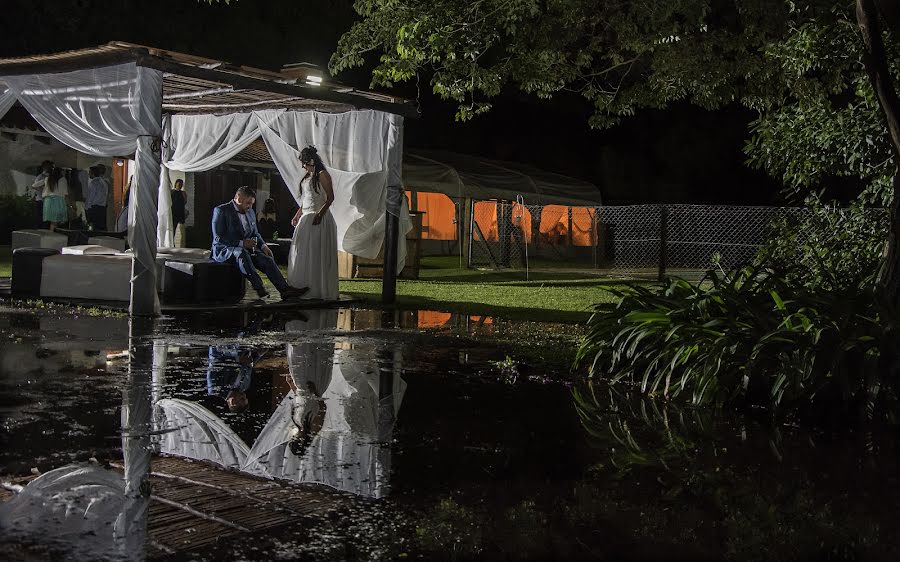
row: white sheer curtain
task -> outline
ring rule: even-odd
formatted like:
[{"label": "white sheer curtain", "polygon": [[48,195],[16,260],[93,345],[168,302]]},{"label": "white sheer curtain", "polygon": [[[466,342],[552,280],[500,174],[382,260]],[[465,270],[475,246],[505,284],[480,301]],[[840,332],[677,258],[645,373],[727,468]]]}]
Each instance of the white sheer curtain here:
[{"label": "white sheer curtain", "polygon": [[185,172],[199,172],[212,169],[228,161],[260,136],[257,121],[253,113],[237,113],[222,116],[212,115],[176,115],[171,117],[167,140],[168,147],[167,158],[164,163],[169,169]]},{"label": "white sheer curtain", "polygon": [[96,156],[111,156],[132,154],[135,150],[137,138],[142,135],[159,136],[160,122],[152,118],[161,101],[162,73],[129,63],[98,68],[56,73],[7,76],[3,79],[21,103],[44,129],[58,140],[76,150]]},{"label": "white sheer curtain", "polygon": [[[221,116],[201,115],[173,115],[167,134],[168,153],[163,163],[170,169],[191,172],[205,171],[227,162],[257,138],[262,137],[278,169],[295,200],[299,203],[299,183],[305,173],[299,164],[299,150],[310,144],[316,146],[333,178],[336,196],[331,210],[338,228],[338,249],[363,257],[376,258],[383,247],[387,187],[392,167],[397,167],[394,175],[399,181],[400,167],[396,161],[396,145],[402,142],[402,120],[399,126],[396,117],[382,112],[367,110],[335,114],[306,111],[263,110],[254,112]],[[405,234],[412,227],[405,204],[401,209],[401,234],[399,248],[399,270],[404,265],[406,252]]]},{"label": "white sheer curtain", "polygon": [[130,198],[129,221],[129,242],[134,251],[131,310],[135,314],[158,314],[159,306],[156,292],[155,267],[158,187],[160,176],[157,142],[161,134],[162,72],[127,63],[117,65],[59,73],[7,76],[3,78],[8,88],[44,129],[59,141],[78,151],[97,156],[121,156],[135,153],[138,169]]},{"label": "white sheer curtain", "polygon": [[4,118],[3,117],[16,101],[16,96],[10,88],[1,82],[0,83],[0,119]]}]

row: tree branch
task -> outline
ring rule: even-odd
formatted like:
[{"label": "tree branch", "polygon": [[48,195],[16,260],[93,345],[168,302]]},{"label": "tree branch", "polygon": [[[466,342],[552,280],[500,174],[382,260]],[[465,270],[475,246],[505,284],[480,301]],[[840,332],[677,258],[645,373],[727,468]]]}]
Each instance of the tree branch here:
[{"label": "tree branch", "polygon": [[856,13],[859,26],[865,46],[863,53],[863,62],[882,109],[891,138],[891,143],[896,162],[900,162],[900,100],[895,89],[891,78],[881,30],[879,20],[879,16],[874,0],[856,0]]}]

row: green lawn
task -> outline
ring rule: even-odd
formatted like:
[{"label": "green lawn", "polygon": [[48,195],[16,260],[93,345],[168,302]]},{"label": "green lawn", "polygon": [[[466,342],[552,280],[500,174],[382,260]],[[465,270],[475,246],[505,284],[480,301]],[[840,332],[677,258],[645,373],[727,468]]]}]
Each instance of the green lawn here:
[{"label": "green lawn", "polygon": [[[562,269],[533,271],[526,282],[523,271],[472,270],[461,268],[457,257],[428,257],[422,259],[419,280],[397,280],[397,302],[401,307],[439,310],[474,314],[497,315],[510,318],[540,321],[577,322],[586,320],[591,306],[598,303],[612,303],[615,298],[603,287],[610,282],[591,275],[590,270],[576,271]],[[342,280],[339,287],[342,293],[362,298],[374,304],[381,303],[381,279],[361,280]],[[11,277],[11,252],[9,246],[0,246],[0,277]]]},{"label": "green lawn", "polygon": [[0,246],[0,277],[11,277],[12,265],[12,254],[10,246]]},{"label": "green lawn", "polygon": [[[456,312],[498,315],[510,318],[553,321],[584,321],[589,315],[592,304],[614,302],[614,298],[604,287],[610,282],[596,277],[587,277],[589,271],[543,270],[531,272],[529,280],[525,280],[524,271],[500,271],[459,269],[457,257],[430,257],[422,259],[419,280],[397,280],[397,303],[404,307],[442,310]],[[367,299],[376,303],[381,301],[381,280],[345,280],[340,283],[340,292]]]}]

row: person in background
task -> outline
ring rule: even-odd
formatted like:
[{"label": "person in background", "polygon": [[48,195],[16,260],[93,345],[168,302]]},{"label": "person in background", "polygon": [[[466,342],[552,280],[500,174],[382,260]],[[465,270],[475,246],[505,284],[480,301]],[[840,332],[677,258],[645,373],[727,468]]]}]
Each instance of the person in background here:
[{"label": "person in background", "polygon": [[34,206],[34,216],[35,228],[41,228],[44,226],[43,215],[43,205],[42,194],[46,180],[53,168],[53,162],[48,160],[41,163],[40,172],[36,177],[28,190],[28,194],[32,201]]},{"label": "person in background", "polygon": [[68,195],[68,183],[63,172],[63,168],[53,167],[48,176],[45,180],[42,192],[43,208],[43,221],[49,223],[49,230],[54,231],[59,223],[68,221],[68,207],[66,199]]},{"label": "person in background", "polygon": [[265,201],[262,214],[259,216],[258,223],[258,229],[261,236],[265,239],[274,240],[277,227],[276,201],[272,198],[269,198]]},{"label": "person in background", "polygon": [[87,219],[85,211],[85,203],[84,190],[79,177],[79,170],[73,169],[66,174],[69,190],[68,203],[73,211],[70,215],[70,228],[87,228]]},{"label": "person in background", "polygon": [[92,166],[89,171],[89,180],[85,198],[85,211],[88,222],[94,230],[105,231],[107,214],[108,185],[100,175],[99,166]]},{"label": "person in background", "polygon": [[171,191],[172,216],[174,231],[174,247],[181,248],[185,246],[185,223],[187,214],[186,205],[186,194],[184,191],[184,181],[181,179],[175,179],[174,187]]}]

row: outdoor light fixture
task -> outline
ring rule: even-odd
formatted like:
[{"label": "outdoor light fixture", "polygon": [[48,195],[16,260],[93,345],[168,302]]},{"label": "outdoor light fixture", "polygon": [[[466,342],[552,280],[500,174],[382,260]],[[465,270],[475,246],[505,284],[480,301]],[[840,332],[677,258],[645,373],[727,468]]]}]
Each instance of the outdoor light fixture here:
[{"label": "outdoor light fixture", "polygon": [[321,86],[323,82],[323,71],[317,65],[302,62],[288,64],[282,67],[280,73],[284,78],[297,84],[304,84],[310,86]]}]

